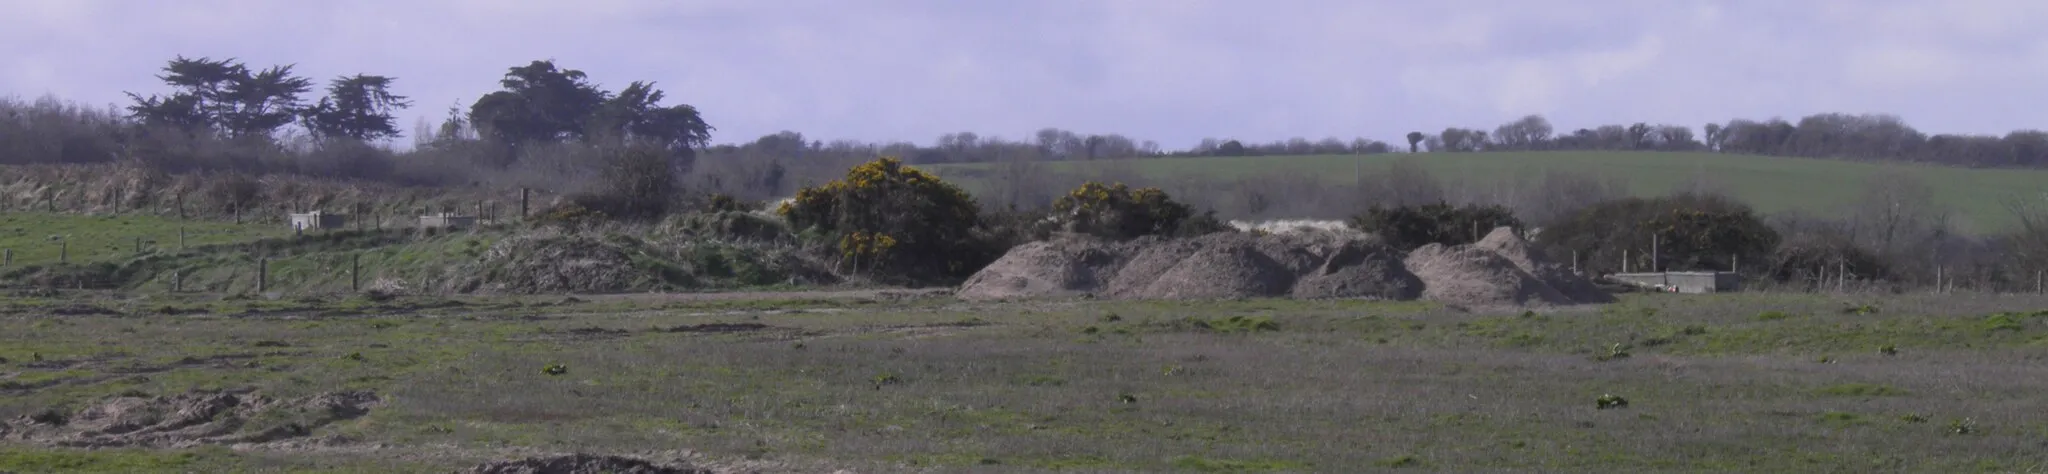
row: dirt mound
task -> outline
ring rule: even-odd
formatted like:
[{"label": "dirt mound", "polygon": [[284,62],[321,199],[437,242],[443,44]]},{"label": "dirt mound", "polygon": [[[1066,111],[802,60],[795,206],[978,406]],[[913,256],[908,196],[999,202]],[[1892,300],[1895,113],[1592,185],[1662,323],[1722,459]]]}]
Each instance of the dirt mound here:
[{"label": "dirt mound", "polygon": [[1284,265],[1272,256],[1262,252],[1255,243],[1244,239],[1203,239],[1202,246],[1164,272],[1154,275],[1150,283],[1130,293],[1132,297],[1144,299],[1223,299],[1245,297],[1267,297],[1284,295],[1294,283],[1295,275]]},{"label": "dirt mound", "polygon": [[1487,307],[1492,306],[1552,305],[1571,304],[1570,300],[1556,290],[1519,268],[1511,261],[1496,253],[1467,245],[1449,246],[1430,244],[1412,251],[1404,262],[1406,268],[1424,282],[1423,299],[1465,306]]},{"label": "dirt mound", "polygon": [[1364,242],[1350,242],[1336,249],[1317,267],[1303,274],[1296,282],[1290,293],[1293,297],[1303,299],[1362,298],[1388,300],[1411,300],[1421,297],[1424,286],[1423,282],[1408,270],[1397,251],[1382,245],[1375,245]]},{"label": "dirt mound", "polygon": [[1529,274],[1557,291],[1574,303],[1606,303],[1616,301],[1611,294],[1599,288],[1592,280],[1573,273],[1568,265],[1557,263],[1506,227],[1499,227],[1472,246],[1496,253],[1511,262],[1519,269]]},{"label": "dirt mound", "polygon": [[1044,296],[1077,296],[1101,291],[1110,284],[1110,280],[1128,259],[1126,246],[1079,237],[1065,237],[1053,240],[1028,243],[1014,249],[967,280],[958,294],[962,299],[981,300]]},{"label": "dirt mound", "polygon": [[1551,261],[1510,230],[1501,227],[1476,244],[1455,246],[1431,245],[1403,254],[1367,234],[1307,231],[1282,234],[1222,233],[1187,239],[1144,238],[1120,244],[1073,240],[1032,243],[1018,248],[966,282],[958,293],[964,298],[983,299],[1094,294],[1116,299],[1226,299],[1256,297],[1288,297],[1304,299],[1360,298],[1390,300],[1426,299],[1470,307],[1509,306],[1549,306],[1612,302],[1613,297],[1582,277]]},{"label": "dirt mound", "polygon": [[713,474],[712,470],[683,466],[668,466],[630,457],[581,454],[574,454],[564,456],[527,458],[518,460],[485,463],[462,472],[469,474]]},{"label": "dirt mound", "polygon": [[967,299],[986,299],[1094,294],[1117,299],[1222,299],[1264,297],[1412,299],[1420,293],[1421,283],[1405,271],[1391,250],[1362,234],[1337,232],[1302,232],[1285,234],[1219,233],[1188,239],[1141,238],[1124,244],[1072,239],[1032,243],[1017,248],[964,283],[958,294]]},{"label": "dirt mound", "polygon": [[206,444],[266,443],[307,436],[315,429],[335,422],[360,417],[381,401],[374,393],[355,391],[326,393],[301,399],[279,400],[247,392],[195,392],[172,396],[118,396],[100,401],[72,414],[53,409],[0,424],[0,434],[8,439],[71,447],[104,447],[125,446],[178,448]]}]

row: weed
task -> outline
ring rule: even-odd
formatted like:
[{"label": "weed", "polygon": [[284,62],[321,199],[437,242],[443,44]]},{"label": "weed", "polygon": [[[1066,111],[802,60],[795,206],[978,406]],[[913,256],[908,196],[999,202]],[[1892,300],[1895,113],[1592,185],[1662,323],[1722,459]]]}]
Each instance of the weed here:
[{"label": "weed", "polygon": [[1599,361],[1610,361],[1629,358],[1631,355],[1629,351],[1630,347],[1620,343],[1615,343],[1608,347],[1604,353],[1595,357],[1594,360]]},{"label": "weed", "polygon": [[1997,313],[1985,317],[1981,324],[1984,330],[1989,332],[2004,331],[2012,331],[2016,332],[2023,331],[2026,327],[2022,318],[2023,316],[2012,313]]},{"label": "weed", "polygon": [[1948,426],[1948,430],[1951,434],[1960,435],[1969,435],[1978,432],[1977,424],[1973,418],[1964,418],[1951,421]]},{"label": "weed", "polygon": [[543,367],[542,372],[544,375],[557,376],[566,374],[568,370],[566,364],[555,363],[557,364],[551,364]]},{"label": "weed", "polygon": [[1625,398],[1611,394],[1604,394],[1596,399],[1596,408],[1601,410],[1621,408],[1626,407],[1629,403]]},{"label": "weed", "polygon": [[1419,467],[1423,464],[1419,458],[1409,455],[1403,455],[1385,459],[1378,462],[1380,466],[1388,468],[1404,468]]},{"label": "weed", "polygon": [[1857,397],[1909,396],[1909,392],[1889,386],[1861,383],[1848,383],[1827,386],[1814,390],[1815,394],[1823,396]]},{"label": "weed", "polygon": [[1895,346],[1891,344],[1887,344],[1880,347],[1879,351],[1882,355],[1889,356],[1895,356],[1899,354]]}]

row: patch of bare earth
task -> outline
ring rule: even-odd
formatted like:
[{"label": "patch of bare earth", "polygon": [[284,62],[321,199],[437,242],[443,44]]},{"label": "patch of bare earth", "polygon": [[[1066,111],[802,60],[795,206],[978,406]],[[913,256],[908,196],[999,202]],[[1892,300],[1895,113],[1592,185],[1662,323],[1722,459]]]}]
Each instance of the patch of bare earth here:
[{"label": "patch of bare earth", "polygon": [[170,396],[119,396],[103,399],[74,412],[52,409],[0,423],[0,439],[61,447],[121,447],[180,448],[213,444],[261,444],[282,442],[311,436],[314,430],[333,423],[363,416],[382,401],[376,394],[362,391],[330,392],[310,397],[280,400],[247,391],[194,392]]}]

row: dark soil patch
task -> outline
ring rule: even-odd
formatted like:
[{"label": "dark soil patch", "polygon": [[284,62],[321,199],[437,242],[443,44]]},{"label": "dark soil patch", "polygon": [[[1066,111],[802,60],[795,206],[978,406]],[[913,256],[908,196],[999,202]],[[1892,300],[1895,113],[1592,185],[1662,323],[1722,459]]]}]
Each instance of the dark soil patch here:
[{"label": "dark soil patch", "polygon": [[682,474],[714,474],[711,470],[692,467],[663,465],[640,459],[618,456],[591,455],[579,453],[565,456],[545,457],[536,457],[517,460],[484,463],[463,472],[470,474]]},{"label": "dark soil patch", "polygon": [[727,333],[757,331],[771,329],[769,325],[758,323],[704,323],[704,324],[676,326],[658,330],[662,332],[677,333]]}]

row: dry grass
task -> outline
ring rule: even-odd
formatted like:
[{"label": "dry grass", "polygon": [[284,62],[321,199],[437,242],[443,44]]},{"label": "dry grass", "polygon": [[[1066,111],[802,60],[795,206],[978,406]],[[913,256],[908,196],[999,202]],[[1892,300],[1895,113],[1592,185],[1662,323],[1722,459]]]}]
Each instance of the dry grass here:
[{"label": "dry grass", "polygon": [[[197,466],[224,472],[316,464],[339,469],[448,469],[531,451],[661,452],[687,446],[705,463],[754,463],[774,472],[856,472],[1219,471],[1353,472],[1378,470],[1595,472],[1732,471],[1948,472],[2041,469],[2048,432],[2035,400],[2047,383],[2048,299],[1905,296],[1832,300],[1803,295],[1655,296],[1603,307],[1542,314],[1467,314],[1419,303],[1295,302],[1055,302],[976,304],[929,300],[888,303],[854,299],[565,302],[543,298],[477,300],[458,306],[432,301],[306,303],[98,299],[94,307],[122,315],[72,315],[88,299],[0,299],[9,331],[0,335],[1,420],[125,391],[174,393],[193,388],[250,386],[287,395],[351,388],[375,389],[390,400],[364,417],[321,429],[354,440],[332,448],[259,447],[235,451],[140,452],[137,456],[193,455]],[[0,470],[23,469],[18,463],[107,456],[10,442],[0,453]],[[167,303],[238,316],[146,314]],[[1627,398],[1626,408],[1599,410],[1593,401],[1605,393]],[[86,464],[81,470],[120,471],[116,463]],[[1781,311],[1785,318],[1759,320],[1762,311]]]}]

